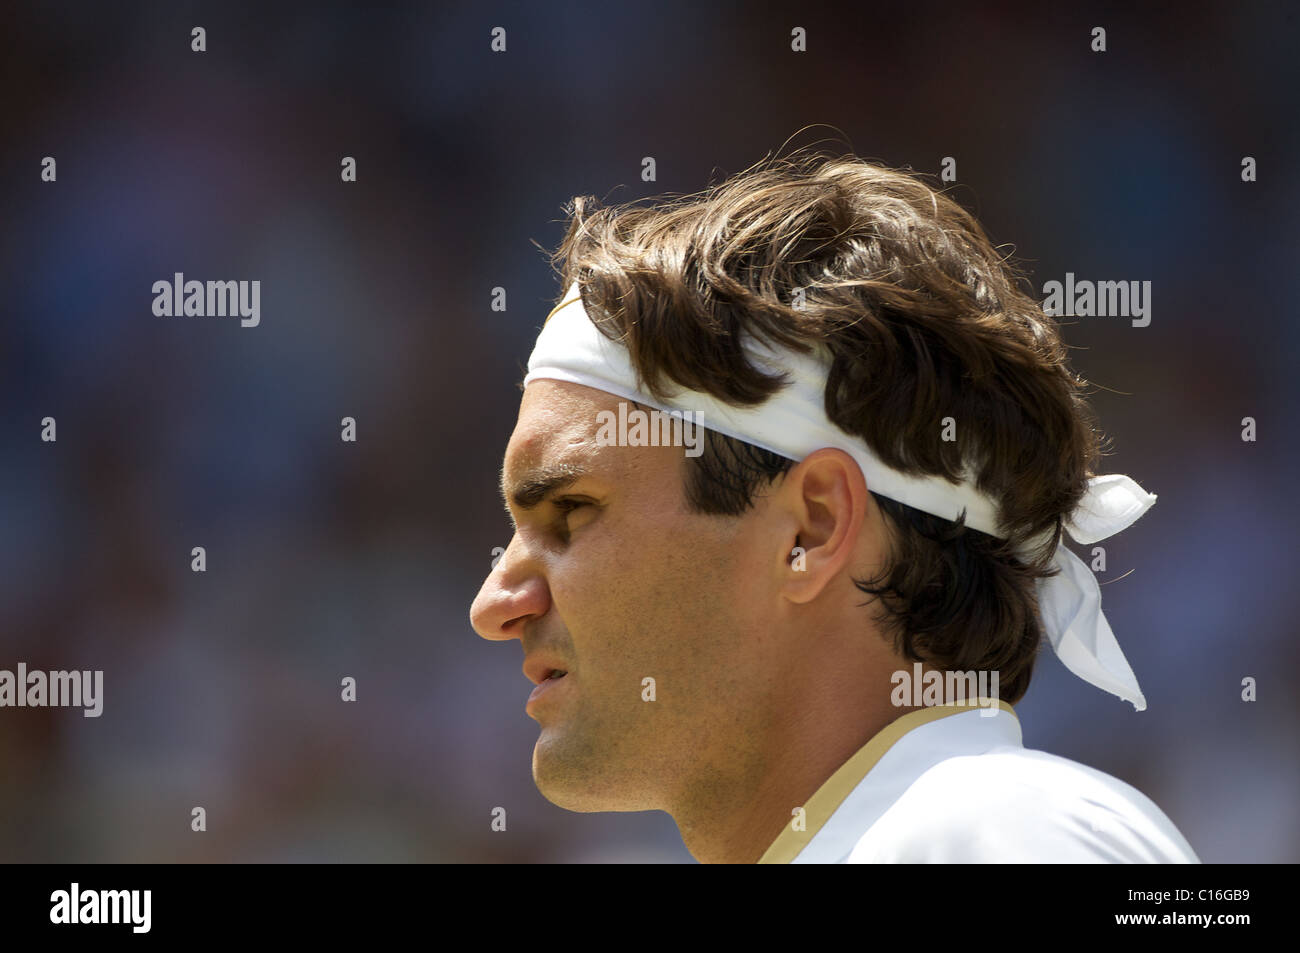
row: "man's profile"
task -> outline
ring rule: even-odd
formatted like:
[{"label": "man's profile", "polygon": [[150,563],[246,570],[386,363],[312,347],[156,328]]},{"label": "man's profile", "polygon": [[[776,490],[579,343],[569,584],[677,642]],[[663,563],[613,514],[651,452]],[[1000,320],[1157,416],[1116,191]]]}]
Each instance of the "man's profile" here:
[{"label": "man's profile", "polygon": [[1061,543],[1101,540],[1132,522],[1155,500],[1124,475],[1097,475],[1101,436],[1055,326],[967,211],[914,176],[859,159],[802,154],[761,163],[701,193],[646,207],[607,208],[580,196],[556,258],[565,289],[535,345],[501,479],[515,534],[470,609],[474,629],[486,639],[521,641],[525,673],[537,686],[526,708],[541,728],[532,759],[535,784],[550,801],[573,812],[663,810],[673,817],[690,852],[701,862],[1197,862],[1190,846],[1159,808],[1133,788],[1092,768],[1024,747],[1014,706],[1025,694],[1044,637],[1071,671],[1143,709],[1146,703],[1101,611],[1095,578]]}]

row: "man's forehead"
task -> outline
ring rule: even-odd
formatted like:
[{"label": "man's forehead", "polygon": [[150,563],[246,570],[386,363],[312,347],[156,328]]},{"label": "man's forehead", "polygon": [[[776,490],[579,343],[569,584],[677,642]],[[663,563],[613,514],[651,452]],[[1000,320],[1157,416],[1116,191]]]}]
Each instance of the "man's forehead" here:
[{"label": "man's forehead", "polygon": [[598,425],[597,413],[607,404],[615,402],[616,398],[583,386],[543,380],[529,385],[521,400],[519,415],[507,449],[507,465],[515,458],[523,465],[559,462],[562,458],[576,463],[575,458],[590,455]]},{"label": "man's forehead", "polygon": [[508,498],[519,487],[545,481],[556,484],[565,476],[574,478],[606,470],[612,461],[597,444],[598,411],[617,405],[617,398],[583,386],[539,379],[528,386],[521,401],[519,417],[507,447],[502,470],[502,487]]},{"label": "man's forehead", "polygon": [[595,471],[594,441],[578,437],[569,439],[560,431],[539,429],[523,433],[517,428],[508,446],[502,469],[503,489],[528,481],[565,475],[576,477]]}]

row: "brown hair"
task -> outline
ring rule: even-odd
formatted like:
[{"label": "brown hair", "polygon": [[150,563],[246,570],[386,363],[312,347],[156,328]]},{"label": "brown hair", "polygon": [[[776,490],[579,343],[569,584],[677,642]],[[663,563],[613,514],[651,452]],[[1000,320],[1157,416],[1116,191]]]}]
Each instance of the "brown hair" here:
[{"label": "brown hair", "polygon": [[[1101,452],[1099,432],[1054,323],[1019,283],[1025,280],[1015,266],[998,254],[978,222],[953,200],[912,174],[850,156],[832,157],[801,150],[784,159],[768,159],[702,192],[642,205],[606,207],[590,195],[571,200],[567,235],[553,255],[565,290],[578,280],[585,306],[604,334],[627,345],[642,387],[660,398],[676,384],[742,407],[760,404],[784,384],[746,359],[746,336],[802,351],[824,345],[831,357],[824,407],[831,422],[865,441],[882,461],[901,472],[970,479],[997,502],[1003,539],[942,519],[873,493],[892,535],[889,566],[875,579],[854,580],[862,591],[879,597],[883,622],[904,657],[946,670],[998,670],[1002,698],[1015,703],[1027,689],[1041,632],[1034,581],[1048,574],[1064,515],[1075,509]],[[699,511],[738,514],[748,508],[755,492],[790,468],[792,461],[713,432],[687,475],[686,498]],[[1051,542],[1023,558],[1014,551],[1047,530]],[[941,439],[944,417],[956,420],[956,440]]]}]

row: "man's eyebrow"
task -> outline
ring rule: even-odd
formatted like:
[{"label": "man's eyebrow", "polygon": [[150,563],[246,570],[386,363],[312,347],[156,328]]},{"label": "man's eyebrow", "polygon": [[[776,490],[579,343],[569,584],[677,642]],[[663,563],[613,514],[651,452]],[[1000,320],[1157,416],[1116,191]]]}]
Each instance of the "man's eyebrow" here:
[{"label": "man's eyebrow", "polygon": [[532,509],[544,500],[548,494],[569,486],[587,474],[585,468],[572,464],[555,464],[530,471],[520,480],[507,487],[505,481],[504,467],[502,471],[502,494],[507,503],[513,502],[516,507],[525,510]]}]

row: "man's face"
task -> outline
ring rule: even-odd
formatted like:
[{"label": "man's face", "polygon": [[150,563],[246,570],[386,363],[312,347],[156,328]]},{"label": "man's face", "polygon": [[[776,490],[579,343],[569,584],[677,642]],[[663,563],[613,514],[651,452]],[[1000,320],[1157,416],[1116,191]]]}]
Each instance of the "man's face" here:
[{"label": "man's face", "polygon": [[681,786],[717,776],[758,775],[761,756],[745,739],[764,737],[777,707],[771,703],[780,683],[782,647],[763,633],[778,605],[773,586],[790,548],[765,522],[763,499],[742,518],[689,513],[682,488],[687,465],[683,447],[597,446],[598,411],[618,411],[620,398],[580,385],[539,379],[527,387],[505,457],[502,481],[516,529],[510,545],[484,583],[470,611],[474,629],[487,640],[520,639],[531,678],[543,678],[552,667],[568,672],[527,705],[541,729],[533,757],[533,779],[548,800],[573,811],[659,810],[682,794]]}]

